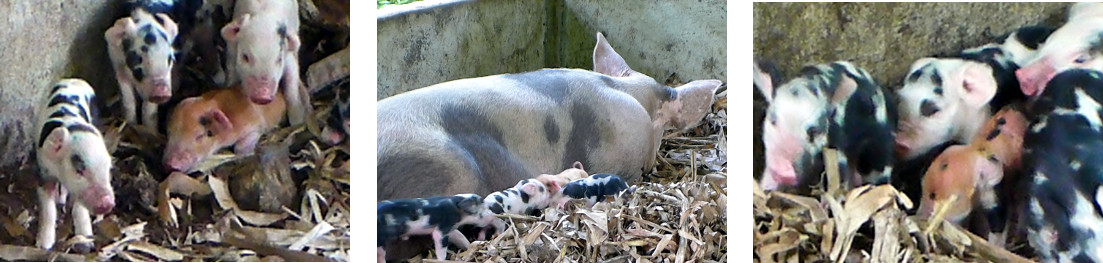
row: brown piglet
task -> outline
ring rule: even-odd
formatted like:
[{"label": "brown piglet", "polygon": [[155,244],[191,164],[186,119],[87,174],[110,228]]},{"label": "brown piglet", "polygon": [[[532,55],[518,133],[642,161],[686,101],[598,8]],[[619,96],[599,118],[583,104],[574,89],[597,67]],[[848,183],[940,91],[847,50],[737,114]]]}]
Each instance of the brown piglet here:
[{"label": "brown piglet", "polygon": [[239,89],[231,88],[210,91],[198,97],[187,98],[177,105],[169,121],[168,132],[168,141],[163,158],[164,164],[169,171],[190,171],[199,163],[222,148],[233,146],[235,154],[252,154],[260,136],[280,124],[285,114],[286,106],[281,93],[276,94],[276,99],[271,103],[264,105],[253,103]]},{"label": "brown piglet", "polygon": [[920,217],[929,217],[938,211],[937,207],[948,206],[944,218],[959,225],[972,213],[974,208],[981,208],[984,217],[982,228],[989,228],[989,241],[1002,246],[1004,225],[1009,216],[1006,207],[1013,205],[1014,188],[1020,178],[1014,175],[1021,170],[1022,156],[1022,144],[1028,122],[1022,113],[1010,107],[1005,107],[986,122],[971,144],[951,146],[936,158],[924,177],[922,186],[923,192],[919,213]]}]

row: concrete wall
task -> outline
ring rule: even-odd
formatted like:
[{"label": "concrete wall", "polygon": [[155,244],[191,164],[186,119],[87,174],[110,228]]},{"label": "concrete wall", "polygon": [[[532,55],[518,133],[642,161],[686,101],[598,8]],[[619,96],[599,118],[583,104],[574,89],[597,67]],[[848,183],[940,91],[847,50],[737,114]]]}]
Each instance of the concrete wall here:
[{"label": "concrete wall", "polygon": [[603,32],[612,45],[634,69],[662,81],[675,72],[681,81],[700,79],[720,79],[726,81],[726,2],[718,0],[694,1],[671,1],[653,0],[624,2],[620,1],[522,0],[518,1],[459,1],[447,3],[425,3],[387,7],[381,10],[378,27],[378,99],[406,91],[450,80],[506,73],[524,72],[544,68],[575,68],[592,69],[592,53],[598,31]]},{"label": "concrete wall", "polygon": [[[565,0],[566,6],[586,28],[588,33],[575,41],[583,43],[586,49],[564,49],[563,56],[591,59],[595,41],[594,34],[598,31],[603,32],[611,44],[633,69],[662,81],[674,73],[684,82],[700,79],[719,79],[726,82],[726,45],[727,41],[726,14],[726,0],[684,1],[653,0],[631,1],[573,0]],[[592,68],[592,62],[588,62],[583,68]]]},{"label": "concrete wall", "polygon": [[381,10],[378,22],[378,85],[377,94],[380,99],[406,91],[450,80],[505,73],[530,71],[541,68],[544,63],[542,46],[544,22],[546,15],[545,0],[519,0],[515,1],[458,1],[446,3],[430,3],[420,2],[408,5],[388,6]]},{"label": "concrete wall", "polygon": [[62,78],[74,77],[83,78],[93,85],[101,100],[117,93],[117,85],[112,78],[113,74],[109,64],[103,32],[113,24],[115,18],[121,15],[121,7],[116,1],[100,0],[66,0],[62,1],[0,1],[0,37],[0,65],[4,66],[0,73],[0,153],[0,166],[6,167],[29,156],[32,146],[33,135],[24,132],[32,122],[34,104],[44,99],[53,83]]}]

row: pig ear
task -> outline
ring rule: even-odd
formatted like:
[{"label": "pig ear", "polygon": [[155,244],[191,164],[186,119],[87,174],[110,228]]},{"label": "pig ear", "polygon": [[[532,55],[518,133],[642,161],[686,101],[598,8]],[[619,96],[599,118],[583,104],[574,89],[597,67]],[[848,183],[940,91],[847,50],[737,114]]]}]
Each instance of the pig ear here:
[{"label": "pig ear", "polygon": [[993,154],[981,152],[981,153],[975,156],[975,162],[977,181],[978,185],[981,185],[991,187],[997,185],[1002,180],[1003,174],[1002,164],[999,162]]},{"label": "pig ear", "polygon": [[956,77],[948,79],[949,83],[945,85],[951,89],[959,90],[963,100],[971,107],[978,108],[988,103],[995,95],[998,85],[993,78],[991,68],[983,64],[972,62],[965,62],[955,73],[951,75]]},{"label": "pig ear", "polygon": [[529,183],[531,184],[526,184],[521,187],[521,191],[529,193],[537,193],[539,192],[539,188],[541,184],[533,184]]},{"label": "pig ear", "polygon": [[44,151],[50,159],[58,160],[66,151],[70,136],[68,129],[63,127],[57,127],[47,137],[43,143],[43,145],[40,150]]},{"label": "pig ear", "polygon": [[[674,127],[680,130],[691,128],[708,112],[714,101],[714,96],[716,91],[723,83],[718,80],[698,80],[686,84],[676,89],[678,95],[676,100],[680,103],[680,107],[660,107],[663,108],[676,108],[678,111],[672,114],[672,123]],[[670,101],[662,103],[666,105],[674,101]]]},{"label": "pig ear", "polygon": [[126,32],[135,30],[136,26],[133,21],[130,17],[124,17],[117,20],[115,24],[104,33],[105,37],[109,42],[109,44],[116,45],[120,45],[121,42]]},{"label": "pig ear", "polygon": [[297,34],[288,34],[287,40],[288,44],[287,47],[287,51],[289,51],[293,52],[297,51],[301,43],[300,44],[300,39]]},{"label": "pig ear", "polygon": [[624,60],[610,45],[606,40],[602,33],[598,32],[597,35],[597,42],[593,53],[594,71],[610,76],[617,77],[627,76],[631,71],[631,70]]},{"label": "pig ear", "polygon": [[233,129],[233,124],[229,120],[227,116],[220,110],[216,108],[211,110],[208,115],[213,121],[211,124],[211,129],[219,133],[228,131]]},{"label": "pig ear", "polygon": [[575,168],[582,170],[584,170],[582,163],[579,161],[577,161],[573,163],[572,167]]},{"label": "pig ear", "polygon": [[178,26],[170,17],[163,13],[158,13],[154,15],[161,19],[156,20],[162,22],[161,26],[162,25],[165,29],[169,39],[175,39],[178,35]]},{"label": "pig ear", "polygon": [[225,26],[221,29],[221,33],[224,40],[229,41],[236,41],[238,35],[242,26],[246,23],[251,19],[251,14],[244,14],[241,18],[233,20],[233,21]]}]

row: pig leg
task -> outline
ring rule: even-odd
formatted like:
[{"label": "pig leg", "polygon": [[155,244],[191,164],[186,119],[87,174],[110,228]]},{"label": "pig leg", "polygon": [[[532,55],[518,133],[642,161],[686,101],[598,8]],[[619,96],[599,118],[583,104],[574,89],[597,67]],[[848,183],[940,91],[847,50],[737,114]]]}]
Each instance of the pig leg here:
[{"label": "pig leg", "polygon": [[89,210],[80,202],[73,202],[72,217],[74,224],[75,233],[82,236],[91,237],[93,233],[92,234],[91,218]]},{"label": "pig leg", "polygon": [[444,247],[443,248],[444,235],[439,228],[433,231],[431,235],[432,235],[436,255],[438,260],[442,261],[445,260],[447,253]]},{"label": "pig leg", "polygon": [[1006,220],[1008,213],[1006,207],[1000,204],[995,195],[995,191],[989,190],[980,190],[980,201],[985,220],[989,228],[988,238],[988,242],[993,245],[1003,248],[1005,244],[1006,238],[1005,232]]},{"label": "pig leg", "polygon": [[157,116],[158,104],[150,102],[143,102],[143,124],[148,127],[156,131],[158,129]]},{"label": "pig leg", "polygon": [[377,256],[377,262],[386,262],[385,259],[385,251],[382,246],[378,246],[377,249],[378,258]]},{"label": "pig leg", "polygon": [[53,246],[56,239],[56,218],[57,220],[56,195],[58,190],[58,186],[57,182],[47,182],[46,185],[38,188],[37,193],[40,201],[39,206],[39,231],[37,237],[37,247],[49,250]]},{"label": "pig leg", "polygon": [[246,155],[251,154],[254,152],[257,141],[259,141],[260,133],[255,131],[247,134],[241,139],[235,143],[234,148],[234,153],[240,155]]},{"label": "pig leg", "polygon": [[462,249],[467,249],[470,245],[470,243],[464,235],[459,231],[454,229],[448,234],[449,241],[457,246]]},{"label": "pig leg", "polygon": [[[290,125],[298,125],[303,123],[305,116],[305,111],[304,107],[309,106],[302,104],[299,96],[305,96],[308,94],[300,94],[299,86],[301,82],[299,75],[299,67],[297,61],[290,60],[286,60],[285,64],[285,68],[281,82],[281,88],[284,93],[284,97],[287,103],[287,114]],[[296,57],[293,53],[289,53],[284,55],[291,59]]]},{"label": "pig leg", "polygon": [[124,116],[126,121],[134,125],[136,121],[136,100],[134,92],[135,92],[134,88],[126,81],[124,76],[118,75],[120,91],[122,98],[123,110]]},{"label": "pig leg", "polygon": [[[75,234],[90,238],[93,238],[91,219],[89,210],[79,201],[73,202],[72,216],[75,232]],[[93,247],[92,241],[90,240],[86,242],[74,244],[73,249],[80,252],[85,253],[89,252]]]}]

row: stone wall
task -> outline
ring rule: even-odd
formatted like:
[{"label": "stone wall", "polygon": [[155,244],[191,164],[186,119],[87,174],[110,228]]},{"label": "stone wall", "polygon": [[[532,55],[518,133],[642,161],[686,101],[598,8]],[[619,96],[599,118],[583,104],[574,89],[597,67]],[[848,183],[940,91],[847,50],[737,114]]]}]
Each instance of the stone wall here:
[{"label": "stone wall", "polygon": [[[753,47],[755,56],[775,61],[788,80],[801,66],[840,60],[848,60],[869,71],[880,84],[890,87],[898,87],[912,62],[921,57],[953,55],[964,49],[985,44],[1021,26],[1042,24],[1056,26],[1064,22],[1069,3],[753,3]],[[766,104],[757,98],[754,103],[755,127],[754,175],[761,174],[764,164],[760,136],[762,112]]]},{"label": "stone wall", "polygon": [[377,97],[381,99],[406,91],[456,79],[528,71],[544,68],[575,68],[592,69],[592,57],[596,32],[601,31],[632,68],[662,81],[674,73],[684,82],[699,79],[726,79],[726,2],[718,0],[696,1],[669,1],[521,0],[517,1],[456,1],[441,3],[425,3],[388,7],[380,11],[378,35],[378,72]]},{"label": "stone wall", "polygon": [[530,71],[541,68],[544,63],[542,46],[544,29],[543,22],[546,17],[545,0],[520,0],[516,1],[455,1],[442,3],[420,2],[408,5],[390,6],[381,10],[378,22],[377,95],[380,99],[406,91],[456,79],[505,73]]},{"label": "stone wall", "polygon": [[117,93],[117,85],[113,79],[103,34],[121,14],[121,6],[115,1],[99,0],[59,1],[0,1],[0,58],[0,64],[4,65],[0,73],[0,143],[0,167],[6,167],[29,156],[32,146],[33,135],[26,132],[32,121],[34,103],[43,100],[53,83],[59,79],[73,77],[86,79],[94,87],[101,102]]}]

